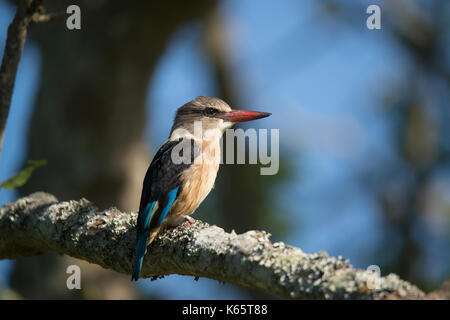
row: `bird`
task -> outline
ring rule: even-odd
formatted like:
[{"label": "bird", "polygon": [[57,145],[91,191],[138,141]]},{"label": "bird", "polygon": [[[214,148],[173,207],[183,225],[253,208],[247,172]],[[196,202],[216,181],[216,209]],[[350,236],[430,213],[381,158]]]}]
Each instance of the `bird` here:
[{"label": "bird", "polygon": [[[186,103],[177,109],[168,140],[162,145],[155,155],[146,173],[143,183],[136,227],[137,235],[137,242],[132,271],[131,281],[137,281],[140,275],[145,254],[149,245],[161,231],[168,227],[177,227],[184,219],[187,226],[194,222],[190,216],[208,195],[214,186],[220,162],[220,139],[225,130],[232,127],[235,123],[254,120],[270,116],[271,113],[254,111],[234,110],[224,101],[219,98],[200,96]],[[200,134],[195,129],[201,126]]]}]

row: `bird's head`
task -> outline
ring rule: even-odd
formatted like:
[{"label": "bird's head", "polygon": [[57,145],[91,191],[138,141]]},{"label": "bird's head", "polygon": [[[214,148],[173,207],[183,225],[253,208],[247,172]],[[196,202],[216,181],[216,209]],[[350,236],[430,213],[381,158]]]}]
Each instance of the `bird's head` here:
[{"label": "bird's head", "polygon": [[236,123],[250,121],[270,116],[270,113],[262,112],[238,110],[232,110],[228,104],[219,98],[200,96],[195,99],[183,105],[177,110],[173,126],[172,127],[171,134],[178,129],[185,130],[193,135],[196,122],[201,123],[203,131],[213,130],[222,133]]}]

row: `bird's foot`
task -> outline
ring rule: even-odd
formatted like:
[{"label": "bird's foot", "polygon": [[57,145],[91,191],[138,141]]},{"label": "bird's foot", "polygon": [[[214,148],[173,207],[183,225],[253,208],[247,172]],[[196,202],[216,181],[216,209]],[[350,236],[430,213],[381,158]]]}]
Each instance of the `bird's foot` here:
[{"label": "bird's foot", "polygon": [[193,217],[187,216],[183,216],[182,215],[183,219],[187,220],[183,223],[182,222],[182,226],[189,226],[195,223],[195,219],[191,218]]},{"label": "bird's foot", "polygon": [[187,220],[182,223],[179,222],[175,224],[168,224],[166,228],[170,230],[171,229],[173,229],[181,225],[184,226],[189,226],[195,223],[195,219],[191,218],[190,216],[184,215],[183,215],[179,221]]}]

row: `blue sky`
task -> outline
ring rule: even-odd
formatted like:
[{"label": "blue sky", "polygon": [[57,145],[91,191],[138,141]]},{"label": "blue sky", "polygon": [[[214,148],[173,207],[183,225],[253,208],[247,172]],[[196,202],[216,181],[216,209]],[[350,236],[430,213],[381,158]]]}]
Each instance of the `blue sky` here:
[{"label": "blue sky", "polygon": [[[366,13],[362,11],[359,26],[345,26],[324,18],[315,1],[286,0],[282,2],[268,1],[233,0],[224,2],[221,16],[227,28],[231,66],[244,107],[272,112],[273,116],[258,122],[260,128],[279,128],[281,149],[294,156],[294,175],[287,186],[277,192],[279,203],[287,203],[290,213],[287,219],[292,224],[302,226],[281,240],[301,248],[306,252],[325,250],[331,255],[341,255],[350,259],[354,266],[364,268],[372,264],[380,264],[388,257],[373,257],[374,245],[380,240],[382,224],[377,203],[357,178],[358,172],[369,165],[375,167],[384,160],[395,158],[389,128],[378,106],[380,95],[385,87],[402,81],[403,71],[407,63],[400,54],[399,50],[384,31],[369,31],[365,26]],[[192,23],[175,34],[157,68],[149,88],[148,101],[153,107],[149,112],[149,123],[145,133],[150,146],[157,147],[163,143],[169,132],[173,115],[177,107],[199,95],[216,95],[209,63],[199,48],[201,29],[200,24]],[[39,49],[28,41],[20,64],[0,165],[0,182],[17,172],[24,158],[26,130],[39,79]],[[151,283],[138,283],[144,289],[150,287],[164,297],[178,299],[240,298],[232,285],[219,285],[214,281],[204,279],[194,282],[192,277],[171,276]],[[0,47],[4,43],[7,26],[12,19],[13,10],[0,0]],[[15,199],[15,193],[0,189],[0,205]],[[7,277],[8,262],[0,261],[0,282]],[[439,252],[433,252],[430,259]]]}]

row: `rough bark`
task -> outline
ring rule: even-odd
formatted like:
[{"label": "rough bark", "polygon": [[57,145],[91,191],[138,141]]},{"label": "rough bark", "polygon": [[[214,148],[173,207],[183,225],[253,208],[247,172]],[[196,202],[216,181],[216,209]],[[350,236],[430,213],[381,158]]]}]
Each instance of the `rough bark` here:
[{"label": "rough bark", "polygon": [[17,4],[16,14],[8,29],[4,52],[0,69],[0,154],[1,154],[7,118],[9,113],[15,80],[18,67],[27,35],[29,24],[40,18],[39,7],[42,1],[20,0]]},{"label": "rough bark", "polygon": [[[392,274],[380,278],[379,289],[370,290],[367,286],[367,271],[355,269],[345,259],[326,256],[325,252],[310,254],[303,253],[301,249],[286,245],[282,242],[272,243],[269,239],[270,235],[263,231],[249,231],[239,235],[234,232],[228,233],[222,229],[197,220],[192,226],[180,226],[162,233],[149,248],[143,266],[142,277],[147,278],[163,275],[178,274],[209,278],[264,290],[284,298],[307,299],[311,298],[326,299],[380,299],[388,297],[398,297],[419,298],[425,296],[418,288]],[[124,274],[130,273],[136,243],[135,222],[138,214],[121,212],[115,208],[99,211],[87,200],[60,202],[52,195],[44,193],[35,193],[0,208],[0,259],[14,259],[19,257],[36,255],[49,250],[81,259]]]}]

